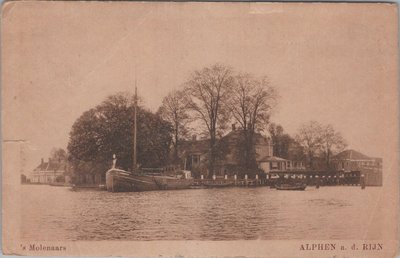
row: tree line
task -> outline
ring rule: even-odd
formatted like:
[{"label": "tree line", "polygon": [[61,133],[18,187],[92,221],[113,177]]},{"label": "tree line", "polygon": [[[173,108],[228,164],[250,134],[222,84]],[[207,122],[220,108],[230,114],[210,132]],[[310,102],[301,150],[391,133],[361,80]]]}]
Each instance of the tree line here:
[{"label": "tree line", "polygon": [[[127,170],[132,168],[133,153],[134,95],[127,93],[118,93],[108,97],[101,104],[83,113],[74,124],[70,133],[70,137],[68,145],[69,160],[76,171],[95,173],[99,171],[104,172],[111,167],[113,154],[117,155],[119,167]],[[139,164],[146,167],[153,166],[165,166],[168,162],[171,142],[172,126],[158,114],[154,114],[148,110],[140,103],[138,107],[137,124],[137,156]]]},{"label": "tree line", "polygon": [[230,67],[218,64],[193,72],[181,89],[173,91],[164,98],[163,103],[159,111],[173,126],[174,135],[173,139],[174,151],[174,160],[179,161],[178,153],[180,141],[186,137],[188,132],[191,131],[186,128],[188,123],[194,123],[199,126],[206,135],[209,140],[209,144],[208,167],[209,175],[213,174],[216,160],[218,153],[218,140],[227,130],[229,123],[238,123],[243,133],[243,149],[242,153],[245,168],[256,168],[254,144],[254,133],[258,130],[263,130],[268,125],[271,114],[277,103],[278,96],[275,88],[271,86],[266,77],[259,77],[246,73],[236,72]]},{"label": "tree line", "polygon": [[298,143],[303,147],[307,158],[309,168],[318,168],[316,163],[321,160],[325,163],[318,166],[318,167],[327,169],[331,168],[331,159],[333,155],[343,150],[347,147],[347,143],[341,133],[335,130],[333,126],[329,124],[327,125],[323,125],[316,121],[310,121],[300,126],[300,127],[295,138]]},{"label": "tree line", "polygon": [[[260,131],[269,132],[274,143],[274,153],[284,158],[294,149],[299,158],[307,158],[311,166],[316,157],[323,154],[329,160],[334,152],[345,147],[344,138],[330,126],[323,126],[315,122],[303,125],[299,130],[297,135],[293,138],[284,132],[282,126],[271,123],[270,118],[277,106],[279,96],[276,88],[272,86],[266,76],[258,77],[248,73],[239,72],[228,66],[217,64],[192,72],[180,88],[172,91],[163,99],[161,107],[154,113],[145,108],[141,101],[138,108],[138,135],[137,139],[138,163],[144,166],[163,166],[173,163],[179,163],[179,151],[181,142],[188,139],[193,131],[203,134],[209,141],[208,165],[209,175],[213,174],[218,154],[218,141],[227,131],[230,124],[237,124],[242,133],[241,152],[243,167],[252,169],[257,168],[254,137],[255,133]],[[69,159],[77,171],[104,171],[110,167],[112,154],[116,154],[118,158],[118,166],[124,169],[131,169],[133,148],[133,121],[134,95],[127,93],[119,93],[109,97],[99,105],[83,113],[75,122],[70,133],[68,148]]]}]

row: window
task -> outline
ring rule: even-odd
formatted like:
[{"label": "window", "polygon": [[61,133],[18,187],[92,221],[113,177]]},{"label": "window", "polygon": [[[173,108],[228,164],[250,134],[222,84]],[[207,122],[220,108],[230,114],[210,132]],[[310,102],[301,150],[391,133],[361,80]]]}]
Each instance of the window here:
[{"label": "window", "polygon": [[271,162],[271,168],[273,169],[277,169],[278,167],[278,162]]}]

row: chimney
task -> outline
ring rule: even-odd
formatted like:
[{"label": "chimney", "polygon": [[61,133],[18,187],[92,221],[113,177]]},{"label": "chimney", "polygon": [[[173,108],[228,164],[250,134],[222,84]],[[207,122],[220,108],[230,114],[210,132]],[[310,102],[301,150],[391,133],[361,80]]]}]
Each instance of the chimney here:
[{"label": "chimney", "polygon": [[196,141],[197,140],[197,136],[196,135],[192,135],[192,141]]},{"label": "chimney", "polygon": [[236,124],[232,124],[232,131],[235,131],[236,129]]},{"label": "chimney", "polygon": [[42,159],[41,157],[41,165],[43,165],[44,161],[43,157]]}]

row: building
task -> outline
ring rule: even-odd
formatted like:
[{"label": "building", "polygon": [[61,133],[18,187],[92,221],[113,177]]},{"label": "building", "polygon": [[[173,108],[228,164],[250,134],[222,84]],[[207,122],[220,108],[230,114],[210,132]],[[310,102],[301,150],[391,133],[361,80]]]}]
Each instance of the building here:
[{"label": "building", "polygon": [[[244,170],[240,167],[241,161],[241,153],[240,151],[243,146],[244,131],[239,129],[236,130],[233,125],[232,131],[217,141],[218,148],[214,174],[218,176],[232,176],[236,174],[240,175]],[[199,175],[208,176],[208,171],[207,167],[210,148],[210,140],[208,139],[197,140],[195,136],[189,141],[182,141],[179,148],[179,156],[182,161],[182,167],[186,170],[190,170],[195,177],[199,177]],[[259,133],[255,133],[253,138],[255,150],[255,157],[258,168],[265,173],[268,173],[272,171],[279,171],[295,169],[304,169],[304,165],[303,162],[295,162],[277,157],[273,156],[273,144],[271,138],[263,135]]]},{"label": "building", "polygon": [[264,158],[260,160],[260,168],[266,173],[284,171],[304,170],[305,166],[303,161],[295,161],[273,156],[265,156]]},{"label": "building", "polygon": [[188,170],[190,171],[195,170],[199,173],[204,172],[204,164],[208,158],[209,148],[210,144],[210,140],[206,139],[197,140],[197,136],[192,136],[192,140],[184,141],[180,142],[179,149],[179,156],[182,161],[182,166],[184,170]]},{"label": "building", "polygon": [[346,172],[355,171],[360,171],[362,177],[364,175],[366,186],[382,186],[382,158],[369,157],[357,151],[349,149],[341,152],[333,157],[331,161],[331,166],[336,170],[341,170]]},{"label": "building", "polygon": [[48,184],[58,182],[70,183],[71,180],[69,175],[67,162],[63,160],[53,160],[49,158],[48,162],[46,162],[42,159],[40,164],[32,171],[30,178],[30,182],[33,183]]}]

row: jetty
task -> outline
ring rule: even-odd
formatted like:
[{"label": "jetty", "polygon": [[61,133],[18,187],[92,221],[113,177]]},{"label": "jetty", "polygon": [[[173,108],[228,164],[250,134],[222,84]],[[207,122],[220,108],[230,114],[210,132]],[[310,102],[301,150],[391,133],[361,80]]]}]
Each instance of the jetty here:
[{"label": "jetty", "polygon": [[241,178],[236,175],[230,176],[227,175],[223,176],[214,176],[210,179],[202,176],[193,180],[193,188],[201,188],[201,186],[210,188],[213,187],[248,187],[269,186],[274,187],[278,183],[284,182],[291,183],[301,183],[310,186],[314,186],[318,187],[323,186],[360,186],[365,189],[365,178],[360,171],[317,171],[305,170],[297,171],[291,170],[289,171],[277,171],[277,172],[260,175],[256,175],[252,177],[246,175]]}]

